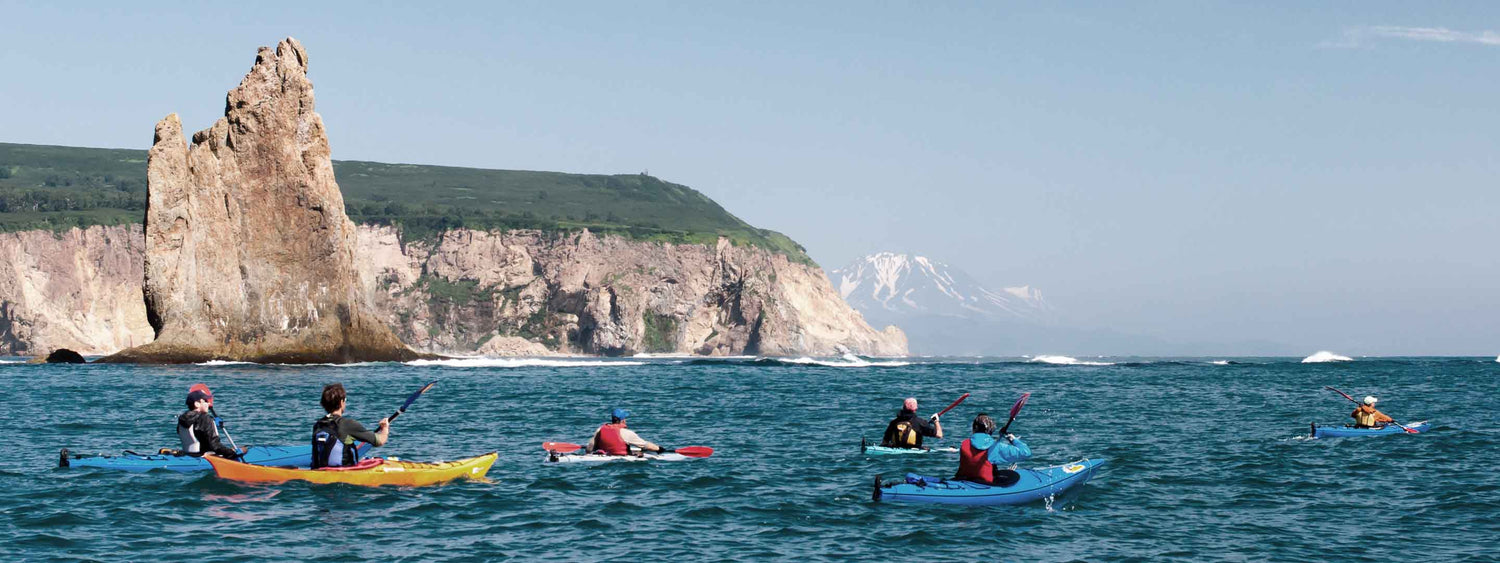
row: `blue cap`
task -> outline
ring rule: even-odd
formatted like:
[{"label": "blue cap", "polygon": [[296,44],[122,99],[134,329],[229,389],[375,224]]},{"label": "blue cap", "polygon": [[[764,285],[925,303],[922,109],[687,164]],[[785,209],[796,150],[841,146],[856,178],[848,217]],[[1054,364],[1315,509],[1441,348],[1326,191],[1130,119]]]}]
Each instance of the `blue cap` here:
[{"label": "blue cap", "polygon": [[611,412],[611,416],[616,419],[625,419],[629,417],[631,413],[627,410],[622,408],[616,408]]}]

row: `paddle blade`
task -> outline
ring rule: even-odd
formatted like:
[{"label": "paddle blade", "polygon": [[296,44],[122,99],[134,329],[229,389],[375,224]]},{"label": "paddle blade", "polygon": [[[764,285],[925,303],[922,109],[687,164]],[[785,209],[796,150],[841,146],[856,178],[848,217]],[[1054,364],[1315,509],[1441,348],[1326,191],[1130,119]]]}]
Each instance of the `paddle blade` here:
[{"label": "paddle blade", "polygon": [[711,447],[699,446],[687,446],[689,447],[677,448],[675,452],[686,457],[699,458],[705,458],[711,456],[714,451]]},{"label": "paddle blade", "polygon": [[562,453],[570,453],[582,449],[583,445],[561,442],[544,442],[542,446],[547,452]]},{"label": "paddle blade", "polygon": [[1337,389],[1330,386],[1325,386],[1325,388],[1339,394],[1348,400],[1356,404],[1360,404],[1359,402],[1349,395]]},{"label": "paddle blade", "polygon": [[1022,395],[1010,410],[1009,414],[1009,418],[1013,420],[1021,410],[1029,398],[1031,393],[1027,392]]},{"label": "paddle blade", "polygon": [[935,416],[940,416],[946,413],[960,404],[970,396],[970,393],[965,393],[957,399],[944,409],[938,412]]},{"label": "paddle blade", "polygon": [[424,393],[434,386],[437,380],[433,380],[409,396],[399,410],[403,412]]}]

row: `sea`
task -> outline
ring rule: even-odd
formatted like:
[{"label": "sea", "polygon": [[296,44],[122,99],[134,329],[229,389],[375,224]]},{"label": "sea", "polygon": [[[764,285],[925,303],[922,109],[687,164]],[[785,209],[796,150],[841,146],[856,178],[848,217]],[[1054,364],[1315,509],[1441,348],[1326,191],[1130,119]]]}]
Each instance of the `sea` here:
[{"label": "sea", "polygon": [[[428,362],[301,366],[224,363],[178,366],[0,364],[5,396],[0,422],[0,558],[7,561],[341,560],[345,561],[636,560],[737,561],[786,560],[901,561],[1500,561],[1500,476],[1491,464],[1500,452],[1500,363],[1491,357],[1328,357],[1304,358],[790,358],[460,359]],[[104,454],[179,446],[174,426],[190,384],[209,384],[229,435],[240,445],[307,444],[322,385],[339,381],[349,390],[349,415],[372,426],[423,384],[438,382],[395,422],[382,456],[414,461],[455,460],[497,450],[499,458],[485,479],[420,488],[230,483],[211,473],[127,472],[58,466],[58,450]],[[942,418],[945,436],[927,445],[957,447],[976,413],[1004,416],[1022,393],[1032,394],[1010,429],[1034,450],[1028,468],[1102,457],[1108,462],[1087,484],[1064,495],[1021,506],[983,507],[874,502],[871,493],[875,476],[952,475],[958,455],[865,456],[858,449],[862,439],[877,440],[905,397],[916,397],[925,417],[965,393],[970,397]],[[584,442],[616,406],[631,410],[630,427],[647,439],[670,447],[711,446],[712,457],[673,462],[546,464],[543,441]],[[1377,395],[1379,408],[1402,422],[1431,421],[1427,433],[1310,440],[1309,426],[1346,424],[1353,405],[1326,386],[1360,397]]]}]

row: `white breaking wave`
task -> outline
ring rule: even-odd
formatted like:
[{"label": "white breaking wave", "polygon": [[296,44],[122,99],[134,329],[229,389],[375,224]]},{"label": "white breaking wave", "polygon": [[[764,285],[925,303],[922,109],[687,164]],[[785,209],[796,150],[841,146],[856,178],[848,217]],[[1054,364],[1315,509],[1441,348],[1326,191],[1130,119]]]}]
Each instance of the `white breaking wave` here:
[{"label": "white breaking wave", "polygon": [[1081,361],[1075,358],[1065,356],[1045,355],[1039,355],[1027,361],[1030,362],[1037,362],[1058,365],[1106,366],[1114,365],[1113,363],[1107,362]]},{"label": "white breaking wave", "polygon": [[210,360],[210,361],[194,364],[200,366],[215,366],[238,365],[259,365],[254,362],[240,361],[216,360]]},{"label": "white breaking wave", "polygon": [[1498,363],[1500,363],[1500,356],[1497,356],[1496,360],[1494,360]]},{"label": "white breaking wave", "polygon": [[195,364],[194,365],[211,367],[220,366],[248,365],[269,366],[312,367],[355,367],[375,365],[381,362],[360,362],[336,364],[332,363],[296,364],[278,363],[264,364],[255,362],[241,361],[215,360]]},{"label": "white breaking wave", "polygon": [[506,368],[529,367],[599,367],[622,366],[643,366],[646,362],[632,361],[574,360],[564,360],[529,358],[486,358],[476,357],[441,360],[417,360],[404,363],[407,365],[421,367],[459,367],[463,368],[484,367],[501,367]]},{"label": "white breaking wave", "polygon": [[872,362],[851,354],[844,354],[841,360],[821,360],[808,357],[794,358],[772,358],[777,361],[794,364],[815,365],[830,367],[897,367],[910,365],[910,362],[892,361],[882,361]]},{"label": "white breaking wave", "polygon": [[1303,359],[1300,363],[1321,363],[1330,362],[1353,361],[1350,357],[1339,355],[1329,351],[1319,351]]},{"label": "white breaking wave", "polygon": [[744,355],[734,356],[710,356],[691,354],[661,353],[643,353],[634,354],[632,358],[653,359],[681,359],[704,360],[750,360],[757,359],[757,356]]},{"label": "white breaking wave", "polygon": [[1213,365],[1229,365],[1229,361],[1225,360],[1219,360],[1210,362]]}]

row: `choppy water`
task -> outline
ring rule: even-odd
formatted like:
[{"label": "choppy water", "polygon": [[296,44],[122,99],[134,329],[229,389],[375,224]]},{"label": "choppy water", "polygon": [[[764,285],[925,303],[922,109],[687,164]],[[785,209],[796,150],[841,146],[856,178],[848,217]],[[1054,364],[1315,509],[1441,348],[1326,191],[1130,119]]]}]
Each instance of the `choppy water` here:
[{"label": "choppy water", "polygon": [[[1500,557],[1500,480],[1492,465],[1497,443],[1500,363],[1491,358],[1405,358],[1302,365],[1298,359],[1240,359],[1220,366],[1205,360],[1111,360],[1104,366],[968,360],[840,367],[760,361],[710,362],[652,359],[627,365],[537,366],[511,361],[476,367],[382,365],[303,367],[236,365],[173,367],[0,365],[9,398],[0,414],[0,544],[7,560],[313,559],[343,550],[350,560],[616,559],[1089,560],[1495,560]],[[55,467],[58,448],[89,452],[176,446],[174,422],[187,386],[202,381],[214,388],[218,409],[240,445],[305,442],[322,384],[342,380],[352,393],[350,415],[369,423],[387,414],[423,381],[441,382],[397,422],[385,454],[415,460],[459,458],[499,449],[489,481],[416,489],[306,485],[250,486],[221,481],[211,474],[129,473]],[[867,459],[856,452],[861,435],[877,438],[902,397],[918,396],[926,415],[965,391],[973,397],[945,418],[948,445],[956,445],[975,412],[1002,413],[1026,390],[1034,395],[1012,430],[1029,441],[1039,465],[1103,456],[1110,462],[1074,499],[1048,506],[979,508],[871,503],[869,486],[874,474],[951,473],[957,454]],[[543,465],[540,441],[581,441],[616,405],[633,409],[632,429],[666,446],[708,445],[718,450],[710,459],[673,463],[621,463],[598,466]],[[1351,408],[1323,385],[1382,397],[1380,408],[1403,421],[1431,419],[1435,428],[1424,435],[1334,440],[1305,440],[1309,422],[1342,423]]]}]

